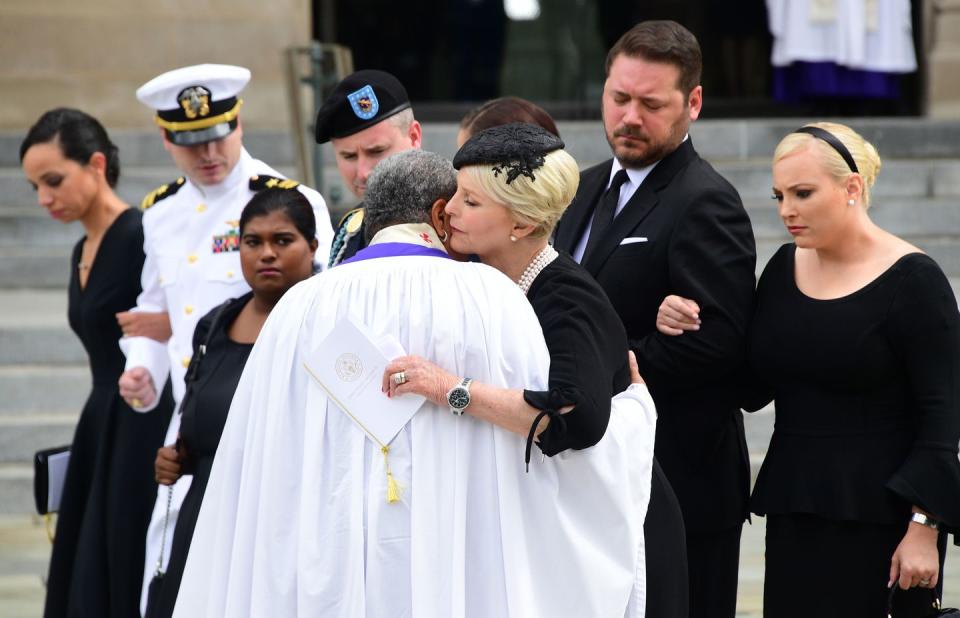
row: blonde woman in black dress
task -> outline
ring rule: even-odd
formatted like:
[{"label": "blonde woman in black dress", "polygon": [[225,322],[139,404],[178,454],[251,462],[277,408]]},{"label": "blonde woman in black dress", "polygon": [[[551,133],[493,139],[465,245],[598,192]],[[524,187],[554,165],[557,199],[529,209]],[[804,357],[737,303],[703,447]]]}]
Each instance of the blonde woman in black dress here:
[{"label": "blonde woman in black dress", "polygon": [[[869,217],[870,191],[880,169],[880,157],[872,145],[846,125],[816,122],[786,136],[777,147],[773,162],[773,192],[784,224],[794,239],[773,255],[760,278],[750,346],[751,378],[744,407],[751,411],[775,401],[776,426],[751,499],[751,511],[767,517],[764,615],[771,618],[886,615],[888,588],[895,586],[893,617],[931,615],[931,589],[939,590],[947,533],[960,529],[960,321],[956,298],[938,264],[918,248],[878,227]],[[662,304],[657,327],[671,335],[696,328],[696,302],[671,296]]]},{"label": "blonde woman in black dress", "polygon": [[[458,171],[458,191],[446,206],[445,224],[451,231],[449,244],[456,252],[477,257],[519,283],[538,317],[551,358],[549,390],[516,392],[477,384],[471,414],[527,437],[527,460],[535,444],[548,457],[570,449],[588,449],[604,437],[611,412],[611,396],[642,380],[634,362],[628,364],[626,331],[604,292],[590,274],[566,254],[555,251],[547,240],[576,190],[580,175],[576,162],[563,148],[563,143],[548,127],[521,122],[494,126],[470,136],[453,160]],[[654,459],[648,510],[645,518],[646,616],[650,618],[685,618],[688,612],[687,567],[682,517],[672,488]],[[458,378],[423,358],[403,357],[394,360],[386,369],[383,383],[394,393],[415,392],[441,405]],[[401,386],[387,378],[403,370],[407,381]]]},{"label": "blonde woman in black dress", "polygon": [[[130,617],[139,615],[139,583],[144,551],[143,541],[155,493],[152,464],[155,449],[161,445],[172,405],[168,393],[156,414],[142,415],[131,410],[118,395],[117,381],[124,368],[124,358],[117,343],[122,334],[115,315],[136,304],[144,255],[140,211],[128,207],[113,191],[119,176],[118,152],[97,120],[79,110],[55,109],[43,114],[21,143],[20,156],[24,174],[36,191],[38,202],[56,222],[80,222],[86,233],[71,252],[68,321],[88,353],[93,386],[80,417],[73,440],[50,565],[44,616]],[[139,323],[143,333],[163,337],[165,315],[157,315]]]}]

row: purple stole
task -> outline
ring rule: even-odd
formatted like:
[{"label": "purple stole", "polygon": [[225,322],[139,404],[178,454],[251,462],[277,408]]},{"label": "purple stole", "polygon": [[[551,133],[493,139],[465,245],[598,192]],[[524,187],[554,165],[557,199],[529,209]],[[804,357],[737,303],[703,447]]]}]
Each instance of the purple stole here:
[{"label": "purple stole", "polygon": [[447,253],[439,249],[426,247],[410,243],[396,242],[386,242],[369,246],[359,251],[352,257],[340,263],[345,264],[371,259],[390,257],[413,256],[438,257],[452,259]]}]

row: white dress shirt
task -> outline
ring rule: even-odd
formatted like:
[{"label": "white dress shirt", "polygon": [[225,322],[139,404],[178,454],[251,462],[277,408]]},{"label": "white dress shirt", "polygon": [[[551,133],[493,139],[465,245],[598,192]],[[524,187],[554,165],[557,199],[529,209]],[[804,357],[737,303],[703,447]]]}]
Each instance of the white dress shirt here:
[{"label": "white dress shirt", "polygon": [[[645,167],[636,169],[626,169],[628,180],[621,185],[617,206],[614,217],[614,225],[617,217],[632,197],[643,181],[656,166],[659,161]],[[579,263],[582,259],[592,230],[593,213],[592,212],[583,234],[575,249],[572,257]],[[610,174],[604,192],[609,188],[614,176],[623,168],[618,159],[614,158]]]}]

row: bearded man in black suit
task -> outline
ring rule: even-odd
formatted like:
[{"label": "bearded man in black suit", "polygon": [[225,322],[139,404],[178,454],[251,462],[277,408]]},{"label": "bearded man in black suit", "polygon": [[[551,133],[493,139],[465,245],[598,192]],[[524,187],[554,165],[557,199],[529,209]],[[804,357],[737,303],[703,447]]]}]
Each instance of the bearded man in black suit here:
[{"label": "bearded man in black suit", "polygon": [[[701,52],[695,36],[673,21],[647,21],[634,26],[610,49],[602,101],[604,128],[615,158],[582,172],[578,193],[558,226],[554,245],[571,253],[597,279],[618,311],[659,411],[655,454],[678,497],[686,526],[691,618],[735,616],[740,536],[747,509],[749,470],[742,416],[738,403],[736,377],[745,357],[746,337],[754,299],[756,250],[750,222],[735,188],[697,154],[687,131],[702,109]],[[670,337],[656,331],[657,309],[668,294],[696,300],[700,330]]]}]

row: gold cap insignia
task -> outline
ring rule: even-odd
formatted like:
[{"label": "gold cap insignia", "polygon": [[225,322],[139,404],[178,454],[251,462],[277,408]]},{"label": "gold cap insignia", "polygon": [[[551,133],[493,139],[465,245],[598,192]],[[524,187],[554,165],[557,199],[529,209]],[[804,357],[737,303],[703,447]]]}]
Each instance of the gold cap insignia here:
[{"label": "gold cap insignia", "polygon": [[191,120],[201,117],[205,117],[210,114],[210,91],[201,86],[195,86],[184,89],[178,96],[178,100],[187,118]]}]

